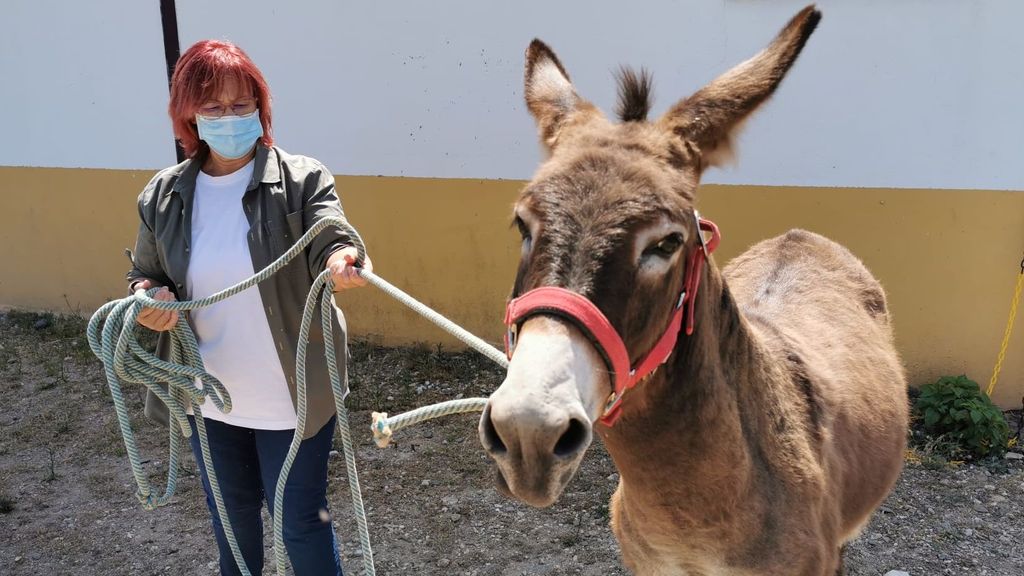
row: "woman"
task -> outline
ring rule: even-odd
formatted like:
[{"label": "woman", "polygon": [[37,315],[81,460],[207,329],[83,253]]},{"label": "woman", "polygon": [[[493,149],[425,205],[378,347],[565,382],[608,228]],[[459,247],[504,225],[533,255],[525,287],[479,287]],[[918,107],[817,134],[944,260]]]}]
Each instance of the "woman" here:
[{"label": "woman", "polygon": [[[169,113],[177,137],[189,160],[158,173],[139,196],[140,226],[129,279],[131,291],[161,287],[157,300],[200,299],[240,281],[274,261],[321,218],[343,216],[331,172],[314,159],[290,154],[273,145],[270,91],[260,71],[241,49],[225,41],[200,41],[181,56],[172,79]],[[365,284],[355,270],[356,250],[343,230],[329,226],[297,257],[268,280],[216,305],[188,313],[206,370],[226,385],[234,407],[225,415],[208,401],[201,407],[215,469],[230,523],[249,571],[260,575],[263,564],[263,529],[260,515],[264,500],[272,511],[276,482],[296,425],[295,355],[304,300],[315,276],[328,269],[337,290]],[[337,543],[327,510],[327,467],[334,429],[334,404],[324,354],[324,339],[316,321],[309,340],[307,375],[308,403],[307,432],[285,487],[284,540],[296,575],[342,574]],[[189,416],[194,431],[190,442],[200,469],[220,556],[221,575],[239,574],[212,497],[193,416]],[[149,309],[140,312],[137,322],[161,333],[158,352],[168,353],[168,331],[180,320],[178,312]],[[342,370],[347,361],[344,316],[335,308],[335,349]],[[166,421],[166,408],[152,394],[147,400],[147,414]],[[368,257],[362,267],[372,270]]]}]

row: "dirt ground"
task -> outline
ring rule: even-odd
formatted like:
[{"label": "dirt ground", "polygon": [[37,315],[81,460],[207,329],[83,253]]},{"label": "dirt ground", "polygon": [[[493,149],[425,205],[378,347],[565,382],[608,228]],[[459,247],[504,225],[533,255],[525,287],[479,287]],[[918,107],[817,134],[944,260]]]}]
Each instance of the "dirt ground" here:
[{"label": "dirt ground", "polygon": [[[448,417],[399,432],[396,444],[382,451],[372,443],[368,430],[370,410],[397,412],[446,399],[486,395],[500,383],[501,372],[475,353],[445,353],[428,348],[391,349],[362,343],[353,344],[351,416],[358,444],[358,459],[378,574],[495,575],[625,575],[608,525],[608,499],[616,483],[615,467],[597,442],[558,504],[540,511],[504,498],[493,490],[491,468],[476,439],[476,415]],[[215,547],[193,460],[187,455],[177,494],[169,506],[147,513],[136,503],[134,486],[100,365],[89,353],[81,320],[10,313],[0,316],[0,476],[0,575],[93,575],[216,574]],[[850,575],[880,575],[900,569],[914,576],[949,575],[1024,575],[1024,460],[1006,459],[978,465],[947,465],[923,459],[911,458],[897,487],[862,536],[848,548],[847,565]],[[342,457],[336,456],[331,463],[331,502],[348,574],[362,573]],[[151,478],[160,483],[166,468],[167,432],[141,418],[141,392],[133,389],[135,427]],[[268,534],[268,575],[272,565]]]}]

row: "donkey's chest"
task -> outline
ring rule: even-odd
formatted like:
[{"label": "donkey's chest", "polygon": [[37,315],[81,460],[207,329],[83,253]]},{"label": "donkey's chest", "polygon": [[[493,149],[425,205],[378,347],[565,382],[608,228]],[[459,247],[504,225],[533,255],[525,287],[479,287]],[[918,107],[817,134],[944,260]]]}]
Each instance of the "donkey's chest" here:
[{"label": "donkey's chest", "polygon": [[[745,532],[744,527],[758,523],[755,519],[727,514],[716,520],[707,517],[697,523],[693,517],[683,518],[678,512],[678,506],[664,505],[629,509],[613,499],[613,531],[620,545],[624,562],[631,572],[637,576],[757,576],[772,572],[757,569],[777,552],[769,542]],[[746,558],[754,548],[763,548],[756,558]],[[757,543],[770,545],[766,550]],[[665,513],[674,507],[677,513]]]},{"label": "donkey's chest", "polygon": [[726,566],[725,551],[720,548],[728,538],[705,537],[698,531],[679,533],[671,523],[660,522],[650,517],[641,520],[634,514],[630,517],[619,508],[613,522],[613,530],[620,545],[624,563],[635,576],[745,576],[746,572],[737,572],[735,567]]},{"label": "donkey's chest", "polygon": [[749,576],[754,575],[745,571],[738,571],[733,567],[729,568],[709,558],[695,559],[680,559],[677,553],[667,553],[647,556],[641,561],[630,567],[631,571],[637,576]]}]

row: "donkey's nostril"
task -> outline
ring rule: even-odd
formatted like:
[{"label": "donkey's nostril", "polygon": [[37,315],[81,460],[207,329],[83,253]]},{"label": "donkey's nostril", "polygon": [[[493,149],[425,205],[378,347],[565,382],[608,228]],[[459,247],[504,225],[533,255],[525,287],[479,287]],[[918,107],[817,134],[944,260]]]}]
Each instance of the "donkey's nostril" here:
[{"label": "donkey's nostril", "polygon": [[566,457],[573,456],[586,446],[589,439],[588,427],[578,419],[572,417],[566,430],[559,439],[554,448],[554,455],[558,457]]},{"label": "donkey's nostril", "polygon": [[485,449],[492,454],[503,454],[507,452],[507,448],[501,439],[493,423],[491,416],[491,406],[487,405],[481,418],[481,439]]}]

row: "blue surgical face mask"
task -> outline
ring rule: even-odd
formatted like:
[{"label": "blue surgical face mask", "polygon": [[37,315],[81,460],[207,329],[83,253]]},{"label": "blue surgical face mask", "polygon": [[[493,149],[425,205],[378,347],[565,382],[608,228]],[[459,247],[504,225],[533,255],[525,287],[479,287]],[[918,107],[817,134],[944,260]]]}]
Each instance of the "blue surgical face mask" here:
[{"label": "blue surgical face mask", "polygon": [[253,148],[256,142],[263,134],[263,130],[258,109],[251,113],[243,116],[225,116],[218,118],[207,118],[197,114],[196,119],[199,137],[209,145],[212,150],[225,159],[238,159],[249,153]]}]

